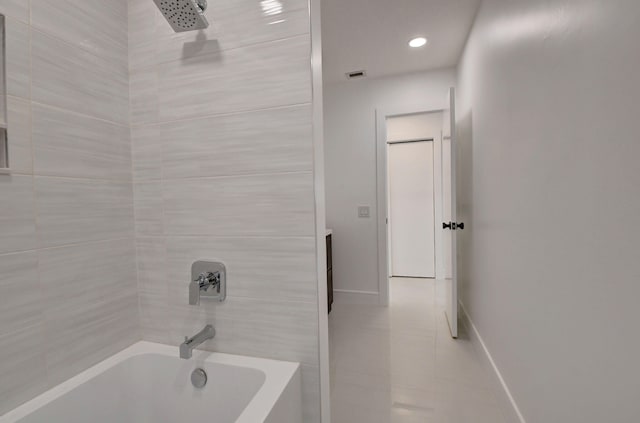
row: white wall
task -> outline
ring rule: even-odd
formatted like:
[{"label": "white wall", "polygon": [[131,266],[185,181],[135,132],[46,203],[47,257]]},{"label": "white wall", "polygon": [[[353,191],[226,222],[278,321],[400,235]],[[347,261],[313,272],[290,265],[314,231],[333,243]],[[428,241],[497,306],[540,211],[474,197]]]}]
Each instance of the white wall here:
[{"label": "white wall", "polygon": [[442,112],[432,112],[430,113],[421,113],[415,114],[394,116],[387,118],[386,122],[387,126],[387,141],[403,141],[425,139],[433,139],[435,141],[441,136],[442,126]]},{"label": "white wall", "polygon": [[462,299],[528,423],[635,422],[640,417],[638,360],[640,348],[638,336],[640,285],[640,223],[638,118],[640,114],[640,56],[637,49],[640,36],[640,3],[636,0],[532,0],[526,1],[484,0],[459,69],[458,122],[461,145],[461,205],[466,228],[460,233],[462,262],[469,265],[461,271]]},{"label": "white wall", "polygon": [[6,14],[7,34],[7,69],[9,149],[12,175],[0,175],[0,414],[87,368],[140,339],[137,301],[129,113],[127,53],[127,0],[79,2],[1,0],[0,13]]},{"label": "white wall", "polygon": [[[313,142],[309,3],[305,0],[283,0],[282,22],[274,26],[254,0],[210,2],[207,12],[212,24],[207,30],[175,34],[154,5],[149,0],[130,0],[130,64],[137,249],[143,339],[177,345],[210,322],[217,328],[216,338],[202,345],[204,349],[293,361],[302,363],[304,422],[320,423],[318,288],[316,266],[316,231],[313,162]],[[187,305],[191,263],[197,260],[221,261],[227,265],[228,296],[224,303],[202,301],[199,308]]]},{"label": "white wall", "polygon": [[[376,109],[426,111],[443,109],[447,89],[455,84],[455,72],[452,68],[431,72],[376,79],[364,79],[335,84],[325,85],[324,95],[325,129],[325,169],[327,212],[327,226],[334,230],[333,244],[334,288],[338,290],[338,298],[345,291],[359,291],[362,295],[348,296],[350,300],[378,302],[376,183]],[[358,218],[357,208],[361,205],[371,206],[371,215],[369,219]]]}]

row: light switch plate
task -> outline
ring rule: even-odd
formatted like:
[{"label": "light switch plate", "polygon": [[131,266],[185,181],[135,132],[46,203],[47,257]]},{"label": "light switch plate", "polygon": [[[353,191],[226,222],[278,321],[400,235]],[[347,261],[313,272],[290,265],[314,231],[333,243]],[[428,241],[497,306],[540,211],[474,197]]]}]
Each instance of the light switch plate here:
[{"label": "light switch plate", "polygon": [[358,209],[358,217],[361,218],[370,218],[370,207],[368,206],[359,206]]}]

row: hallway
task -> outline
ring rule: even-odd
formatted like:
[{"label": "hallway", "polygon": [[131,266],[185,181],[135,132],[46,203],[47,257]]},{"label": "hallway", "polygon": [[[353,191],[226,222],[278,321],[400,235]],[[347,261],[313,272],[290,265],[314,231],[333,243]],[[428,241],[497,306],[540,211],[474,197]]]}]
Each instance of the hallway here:
[{"label": "hallway", "polygon": [[450,336],[443,309],[437,306],[436,281],[429,279],[392,278],[390,285],[391,292],[390,307],[336,304],[329,318],[330,339],[332,423],[500,423],[505,422],[490,387],[489,375],[468,338],[464,327],[460,326],[460,337],[454,341]]}]

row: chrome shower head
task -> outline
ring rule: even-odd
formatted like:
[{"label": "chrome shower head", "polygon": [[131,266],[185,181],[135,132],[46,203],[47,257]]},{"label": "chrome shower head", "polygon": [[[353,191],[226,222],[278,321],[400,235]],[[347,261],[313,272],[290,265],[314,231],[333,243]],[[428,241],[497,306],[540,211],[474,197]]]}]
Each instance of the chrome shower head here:
[{"label": "chrome shower head", "polygon": [[207,5],[207,0],[153,0],[171,26],[176,32],[181,32],[193,30],[204,29],[208,27],[208,21],[204,15]]}]

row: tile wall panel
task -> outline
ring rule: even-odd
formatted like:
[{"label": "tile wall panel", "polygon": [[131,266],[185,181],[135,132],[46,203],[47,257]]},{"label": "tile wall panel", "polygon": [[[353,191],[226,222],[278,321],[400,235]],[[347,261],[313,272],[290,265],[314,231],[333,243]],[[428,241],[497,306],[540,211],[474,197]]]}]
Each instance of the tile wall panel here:
[{"label": "tile wall panel", "polygon": [[[291,107],[230,115],[216,116],[200,119],[160,124],[157,128],[157,140],[162,146],[163,174],[166,179],[190,177],[222,176],[279,172],[312,171],[312,150],[311,139],[312,133],[311,110],[309,105]],[[182,139],[181,143],[176,143],[175,139]],[[281,123],[288,122],[286,126]]]},{"label": "tile wall panel", "polygon": [[205,30],[194,32],[174,33],[157,8],[149,7],[148,2],[144,0],[133,0],[130,7],[130,15],[129,52],[131,69],[152,66],[165,62],[176,61],[245,46],[293,37],[297,35],[307,34],[309,30],[309,14],[306,4],[297,0],[283,0],[271,6],[281,7],[280,13],[266,14],[261,3],[250,0],[221,0],[209,3],[207,14],[211,25]]},{"label": "tile wall panel", "polygon": [[160,181],[144,181],[134,183],[135,228],[137,234],[142,236],[161,235],[164,233],[163,216],[162,185]]},{"label": "tile wall panel", "polygon": [[133,112],[132,121],[133,125],[171,121],[218,114],[306,103],[311,102],[310,67],[310,51],[309,36],[304,35],[286,39],[224,51],[165,63],[132,71],[132,88],[131,92]]},{"label": "tile wall panel", "polygon": [[[138,269],[143,339],[177,344],[209,323],[216,327],[217,337],[201,347],[217,351],[303,362],[304,422],[319,423],[319,395],[317,289],[316,282],[310,50],[308,2],[301,0],[283,0],[281,13],[265,14],[266,3],[243,0],[223,0],[210,4],[207,15],[212,25],[204,31],[175,35],[158,11],[141,0],[130,0],[129,38],[133,164],[136,189],[136,226],[138,245]],[[202,301],[199,307],[187,305],[191,263],[197,260],[220,260],[228,266],[228,297],[224,303]]]},{"label": "tile wall panel", "polygon": [[30,98],[31,71],[30,42],[30,30],[28,24],[9,17],[5,19],[6,47],[6,76],[7,94],[14,96],[24,98]]},{"label": "tile wall panel", "polygon": [[127,36],[127,0],[77,2],[69,0],[1,0],[0,10],[6,17],[8,123],[11,175],[0,175],[0,350],[0,415],[123,348],[140,339],[134,230],[131,145],[130,141]]},{"label": "tile wall panel", "polygon": [[228,296],[235,297],[262,298],[276,300],[313,302],[316,297],[317,286],[314,263],[315,243],[311,237],[294,238],[290,237],[273,238],[263,237],[252,238],[248,237],[169,237],[166,242],[167,253],[165,274],[171,286],[181,288],[188,276],[193,257],[210,257],[225,263],[229,277],[234,281],[228,287]]},{"label": "tile wall panel", "polygon": [[0,4],[0,14],[4,14],[5,16],[17,19],[23,22],[28,23],[29,19],[29,1],[21,0],[3,0]]},{"label": "tile wall panel", "polygon": [[26,99],[11,96],[7,96],[7,123],[10,129],[9,134],[10,166],[15,173],[22,174],[30,174],[33,170],[33,159],[31,125],[31,107],[30,102]]},{"label": "tile wall panel", "polygon": [[37,241],[33,177],[25,175],[0,175],[0,220],[0,254],[11,252],[29,250],[37,247]]},{"label": "tile wall panel", "polygon": [[43,299],[41,295],[37,269],[38,261],[37,251],[28,251],[12,254],[0,255],[0,299],[0,336],[24,330],[42,322]]},{"label": "tile wall panel", "polygon": [[45,355],[44,336],[44,329],[42,323],[27,327],[20,331],[0,336],[0,415],[45,391],[49,387]]},{"label": "tile wall panel", "polygon": [[32,30],[31,50],[32,54],[32,99],[36,102],[126,125],[129,119],[128,82],[127,66],[105,58],[36,30]]},{"label": "tile wall panel", "polygon": [[131,183],[55,177],[36,176],[35,184],[38,212],[38,227],[42,245],[46,247],[108,239],[131,237],[133,231],[133,192]]},{"label": "tile wall panel", "polygon": [[164,221],[165,233],[173,235],[203,235],[201,234],[235,236],[314,236],[314,209],[313,178],[311,173],[287,173],[288,174],[253,175],[238,177],[226,177],[170,180],[164,181],[163,188]]},{"label": "tile wall panel", "polygon": [[128,126],[121,125],[56,108],[35,104],[32,111],[34,162],[35,173],[43,175],[56,175],[83,178],[132,181],[132,166],[131,149]]},{"label": "tile wall panel", "polygon": [[[11,300],[0,312],[0,414],[90,366],[141,338],[176,345],[207,323],[214,323],[218,335],[203,348],[303,362],[304,423],[319,423],[317,308],[315,281],[315,245],[311,131],[311,84],[308,3],[302,0],[282,0],[280,13],[268,15],[259,2],[223,0],[209,4],[210,28],[199,33],[174,34],[152,4],[145,0],[116,0],[97,4],[67,0],[4,1],[0,11],[7,14],[9,114],[17,174],[0,177],[0,292]],[[196,308],[186,304],[190,262],[200,259],[220,259],[229,265],[229,296],[226,303],[205,303]],[[17,285],[36,285],[48,301],[22,295]],[[107,274],[97,283],[94,273]]]},{"label": "tile wall panel", "polygon": [[123,1],[113,1],[41,0],[31,0],[31,23],[33,27],[73,45],[87,50],[101,57],[117,62],[126,66],[128,61],[127,46],[128,41],[127,30],[127,4]]}]

